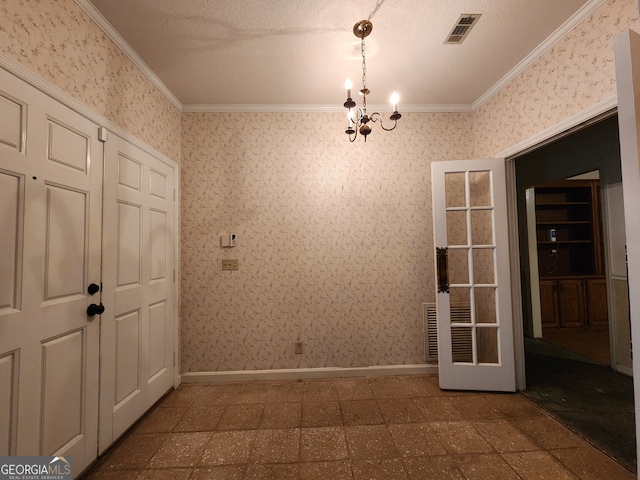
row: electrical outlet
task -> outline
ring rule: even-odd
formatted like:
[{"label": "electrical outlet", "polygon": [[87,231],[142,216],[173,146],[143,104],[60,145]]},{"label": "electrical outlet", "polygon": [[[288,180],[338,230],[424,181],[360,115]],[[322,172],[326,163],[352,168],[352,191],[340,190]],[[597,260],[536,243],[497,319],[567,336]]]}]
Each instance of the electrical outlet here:
[{"label": "electrical outlet", "polygon": [[296,342],[295,345],[295,354],[303,354],[303,342]]},{"label": "electrical outlet", "polygon": [[223,259],[222,262],[222,270],[238,270],[239,268],[239,260],[237,259]]}]

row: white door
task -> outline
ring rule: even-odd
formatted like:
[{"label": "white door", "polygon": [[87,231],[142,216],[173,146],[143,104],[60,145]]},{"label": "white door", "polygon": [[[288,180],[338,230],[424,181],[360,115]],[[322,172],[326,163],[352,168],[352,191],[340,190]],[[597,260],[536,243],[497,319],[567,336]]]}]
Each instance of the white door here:
[{"label": "white door", "polygon": [[103,300],[107,309],[102,317],[101,344],[100,451],[103,451],[165,393],[174,385],[175,364],[174,345],[177,323],[175,269],[176,228],[175,215],[175,169],[114,134],[105,145],[104,218],[103,243]]},{"label": "white door", "polygon": [[438,351],[439,379],[441,388],[448,389],[497,391],[515,391],[515,371],[507,222],[505,167],[504,159],[432,162],[432,181],[434,228],[434,241],[436,248]]},{"label": "white door", "polygon": [[73,473],[78,473],[97,457],[99,315],[87,316],[87,308],[91,303],[100,304],[99,295],[88,295],[88,286],[92,283],[100,284],[102,145],[97,139],[98,127],[0,68],[0,273],[0,455],[51,455],[72,457]]}]

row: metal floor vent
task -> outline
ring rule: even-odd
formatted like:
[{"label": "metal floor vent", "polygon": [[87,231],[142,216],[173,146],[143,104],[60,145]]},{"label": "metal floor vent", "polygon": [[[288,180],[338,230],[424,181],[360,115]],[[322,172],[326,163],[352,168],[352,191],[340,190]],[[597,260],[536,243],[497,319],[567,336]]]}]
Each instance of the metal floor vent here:
[{"label": "metal floor vent", "polygon": [[[426,338],[426,357],[427,362],[438,362],[437,329],[437,312],[435,303],[424,303],[424,315]],[[472,342],[470,334],[471,330],[466,329],[462,330],[457,329],[452,332],[452,351],[453,361],[467,361],[472,355]],[[470,323],[470,304],[451,304],[451,321]]]},{"label": "metal floor vent", "polygon": [[461,44],[481,16],[481,14],[462,14],[459,18],[444,42],[446,44]]}]

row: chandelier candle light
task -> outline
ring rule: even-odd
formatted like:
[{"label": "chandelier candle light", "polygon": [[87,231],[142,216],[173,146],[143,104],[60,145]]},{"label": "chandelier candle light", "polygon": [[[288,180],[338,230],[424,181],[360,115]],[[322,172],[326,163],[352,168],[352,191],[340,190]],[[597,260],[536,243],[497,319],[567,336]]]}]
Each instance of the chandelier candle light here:
[{"label": "chandelier candle light", "polygon": [[366,68],[365,45],[365,38],[371,33],[373,26],[369,20],[362,20],[354,25],[353,30],[355,36],[361,39],[362,69],[362,88],[359,92],[363,97],[363,104],[362,108],[357,107],[351,96],[352,83],[348,78],[344,84],[347,91],[347,100],[343,103],[344,107],[348,109],[348,125],[345,133],[349,135],[349,141],[354,142],[359,132],[364,138],[365,142],[372,129],[368,122],[373,123],[380,119],[380,125],[383,130],[388,131],[395,129],[397,125],[397,121],[401,116],[397,109],[399,98],[397,93],[393,92],[390,100],[392,105],[393,112],[389,118],[394,122],[392,128],[386,128],[383,123],[381,113],[375,112],[370,115],[367,112],[367,96],[370,92],[366,85]]}]

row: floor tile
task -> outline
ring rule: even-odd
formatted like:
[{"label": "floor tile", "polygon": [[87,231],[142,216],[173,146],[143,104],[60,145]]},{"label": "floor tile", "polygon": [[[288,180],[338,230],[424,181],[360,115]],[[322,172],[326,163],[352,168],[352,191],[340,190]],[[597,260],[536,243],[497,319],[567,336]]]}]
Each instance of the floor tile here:
[{"label": "floor tile", "polygon": [[556,459],[548,453],[543,451],[535,451],[533,452],[528,452],[506,453],[501,455],[505,460],[516,472],[524,480],[574,480],[578,478],[574,475]]},{"label": "floor tile", "polygon": [[520,394],[512,393],[483,394],[483,398],[487,399],[494,409],[500,416],[507,417],[521,417],[542,416],[546,414],[529,400]]},{"label": "floor tile", "polygon": [[510,480],[519,480],[520,478],[499,454],[480,454],[478,455],[466,455],[454,457],[455,463],[464,476],[466,480],[485,480],[489,479]]},{"label": "floor tile", "polygon": [[225,409],[225,406],[219,405],[206,406],[202,405],[193,405],[188,409],[184,415],[176,425],[173,430],[175,432],[202,431],[208,431],[215,430],[220,420]]},{"label": "floor tile", "polygon": [[372,392],[375,398],[408,398],[409,394],[400,380],[394,377],[380,377],[372,379],[370,386]]},{"label": "floor tile", "polygon": [[456,421],[463,420],[463,414],[454,406],[449,397],[427,397],[425,398],[416,398],[413,400],[416,407],[421,413],[425,422]]},{"label": "floor tile", "polygon": [[259,425],[263,415],[264,405],[260,404],[256,405],[231,405],[227,406],[218,424],[218,430],[231,430],[256,429]]},{"label": "floor tile", "polygon": [[257,383],[255,384],[251,384],[240,386],[235,394],[231,399],[231,403],[238,405],[239,404],[259,404],[265,402],[270,389],[270,385],[262,383]]},{"label": "floor tile", "polygon": [[264,409],[264,413],[260,424],[260,428],[297,428],[301,426],[302,412],[302,403],[267,403]]},{"label": "floor tile", "polygon": [[409,480],[401,460],[397,458],[381,459],[357,460],[352,462],[353,476],[354,480]]},{"label": "floor tile", "polygon": [[345,427],[350,457],[351,459],[383,458],[398,457],[399,453],[386,426],[387,425],[376,425],[372,426],[361,426]]},{"label": "floor tile", "polygon": [[226,465],[228,466],[208,467],[203,467],[195,469],[190,480],[242,480],[246,466],[244,465]]},{"label": "floor tile", "polygon": [[299,463],[299,470],[300,480],[353,480],[351,463],[347,461],[332,461],[330,462],[319,462]]},{"label": "floor tile", "polygon": [[302,406],[302,427],[309,427],[334,426],[339,426],[343,424],[339,402],[307,402],[305,401]]},{"label": "floor tile", "polygon": [[189,480],[193,470],[189,468],[168,468],[166,469],[152,469],[144,470],[137,478],[137,480]]},{"label": "floor tile", "polygon": [[441,444],[442,444],[449,454],[489,453],[494,451],[490,445],[473,426],[470,422],[436,422],[430,424],[430,427]]},{"label": "floor tile", "polygon": [[524,433],[535,443],[539,445],[544,449],[552,449],[574,447],[579,447],[589,445],[582,438],[569,430],[553,418],[546,416],[526,417],[512,419],[512,424],[516,426],[520,431]]},{"label": "floor tile", "polygon": [[413,375],[409,376],[399,377],[402,385],[411,398],[422,397],[429,397],[441,395],[441,391],[438,385],[430,379],[430,377],[423,375]]},{"label": "floor tile", "polygon": [[338,396],[337,391],[333,382],[325,380],[321,380],[317,381],[312,381],[304,382],[303,387],[303,402],[333,402],[338,401]]},{"label": "floor tile", "polygon": [[391,479],[478,480],[549,480],[577,479],[584,480],[632,480],[635,476],[518,394],[501,394],[440,391],[437,376],[402,376],[343,378],[299,381],[251,382],[209,385],[203,384],[184,385],[172,392],[111,449],[82,480],[200,480],[289,479],[318,480]]},{"label": "floor tile", "polygon": [[365,378],[360,379],[337,380],[335,383],[335,387],[340,401],[357,400],[365,400],[373,398],[373,394],[369,385],[370,384],[369,379]]},{"label": "floor tile", "polygon": [[136,480],[141,473],[143,473],[143,470],[117,470],[103,471],[101,470],[96,472],[89,475],[88,480]]},{"label": "floor tile", "polygon": [[301,430],[300,451],[300,461],[305,462],[348,459],[348,454],[345,434],[342,427],[322,427],[318,428],[305,428]]},{"label": "floor tile", "polygon": [[249,460],[250,453],[255,441],[256,435],[256,430],[240,430],[238,431],[220,431],[212,433],[209,441],[205,448],[201,458],[198,462],[199,465],[204,465],[208,466],[221,465],[244,464]]},{"label": "floor tile", "polygon": [[133,434],[125,438],[115,451],[111,452],[100,468],[104,470],[109,469],[131,469],[144,468],[167,438],[169,434]]},{"label": "floor tile", "polygon": [[495,420],[477,421],[471,423],[480,433],[484,438],[496,451],[501,453],[505,452],[528,451],[539,449],[528,437],[506,420],[497,419]]},{"label": "floor tile", "polygon": [[466,480],[455,464],[454,459],[448,456],[436,457],[427,457],[407,458],[403,460],[404,466],[410,480],[423,480],[427,479],[440,480]]},{"label": "floor tile", "polygon": [[370,400],[363,400],[341,401],[340,404],[344,424],[348,426],[361,425],[370,425],[383,424],[384,420],[378,406],[378,403],[372,399]]},{"label": "floor tile", "polygon": [[189,408],[185,406],[178,407],[158,407],[156,408],[134,428],[136,433],[153,433],[168,432],[172,431],[175,426],[186,412]]},{"label": "floor tile", "polygon": [[413,400],[408,398],[386,398],[377,400],[382,416],[386,423],[391,424],[419,423],[424,421],[423,416],[413,402]]},{"label": "floor tile", "polygon": [[581,479],[586,480],[601,480],[605,479],[628,480],[636,479],[637,477],[606,455],[591,446],[583,447],[554,450],[548,451],[552,455]]},{"label": "floor tile", "polygon": [[445,455],[447,452],[426,423],[420,424],[388,425],[388,427],[394,442],[400,454],[404,457],[413,457],[431,455]]},{"label": "floor tile", "polygon": [[299,480],[298,464],[250,464],[248,467],[243,480]]},{"label": "floor tile", "polygon": [[195,467],[211,437],[211,433],[199,432],[192,433],[173,433],[169,435],[167,439],[158,450],[151,460],[148,465],[151,468],[166,468],[189,467]]},{"label": "floor tile", "polygon": [[277,383],[272,385],[268,393],[266,401],[269,403],[279,403],[302,402],[303,390],[303,382],[284,382],[282,383]]},{"label": "floor tile", "polygon": [[493,398],[477,394],[478,395],[470,395],[450,397],[450,401],[455,408],[461,412],[463,419],[471,420],[474,419],[491,419],[506,418],[507,416]]},{"label": "floor tile", "polygon": [[160,405],[163,407],[178,406],[190,406],[200,394],[204,391],[205,387],[199,384],[182,384],[165,398],[162,401]]},{"label": "floor tile", "polygon": [[299,458],[300,434],[300,429],[273,429],[269,430],[258,430],[253,450],[250,458],[252,462],[269,464],[278,463],[287,463],[298,462]]},{"label": "floor tile", "polygon": [[235,384],[225,384],[223,385],[216,385],[206,386],[198,397],[194,401],[195,404],[202,405],[227,405],[232,402],[232,400],[239,389],[239,385]]}]

